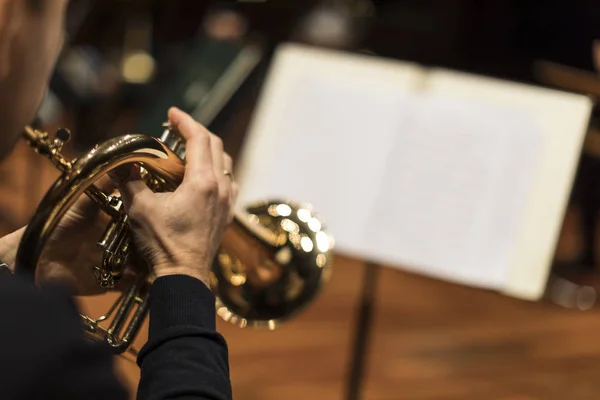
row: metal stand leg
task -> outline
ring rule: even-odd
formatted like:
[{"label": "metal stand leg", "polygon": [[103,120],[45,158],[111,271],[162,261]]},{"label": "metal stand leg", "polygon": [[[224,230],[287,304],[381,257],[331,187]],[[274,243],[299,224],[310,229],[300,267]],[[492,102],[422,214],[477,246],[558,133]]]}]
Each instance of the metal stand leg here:
[{"label": "metal stand leg", "polygon": [[358,400],[360,397],[364,372],[365,361],[371,327],[374,296],[378,269],[377,264],[367,263],[366,268],[365,278],[363,282],[361,302],[358,314],[352,351],[350,370],[348,377],[346,398],[349,400]]}]

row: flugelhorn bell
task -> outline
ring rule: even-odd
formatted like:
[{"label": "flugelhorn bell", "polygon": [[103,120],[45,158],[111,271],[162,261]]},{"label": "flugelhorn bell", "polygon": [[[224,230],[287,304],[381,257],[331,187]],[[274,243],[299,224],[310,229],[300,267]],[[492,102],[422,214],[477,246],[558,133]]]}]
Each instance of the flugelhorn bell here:
[{"label": "flugelhorn bell", "polygon": [[[289,201],[269,200],[250,205],[243,211],[237,212],[231,225],[227,228],[211,272],[210,286],[216,297],[217,314],[223,319],[241,327],[252,326],[273,329],[281,322],[293,316],[314,300],[331,273],[333,240],[310,207]],[[99,285],[110,288],[123,276],[124,272],[137,257],[131,257],[133,250],[128,218],[119,196],[103,192],[93,184],[111,170],[131,162],[140,166],[145,183],[154,191],[173,191],[181,182],[185,168],[185,143],[176,130],[167,125],[161,139],[143,134],[129,134],[109,139],[75,160],[68,161],[60,152],[68,135],[63,131],[52,140],[47,133],[26,127],[23,136],[38,153],[49,158],[62,173],[46,193],[28,224],[18,248],[15,272],[35,282],[36,269],[49,238],[63,216],[82,194],[88,196],[112,218],[103,236],[97,240],[103,255],[96,266],[90,266],[90,274],[94,273]],[[82,315],[83,323],[91,338],[106,341],[117,354],[129,353],[138,354],[132,343],[148,311],[148,294],[153,277],[148,268],[138,266],[135,270],[137,278],[121,295],[105,315],[95,318]]]}]

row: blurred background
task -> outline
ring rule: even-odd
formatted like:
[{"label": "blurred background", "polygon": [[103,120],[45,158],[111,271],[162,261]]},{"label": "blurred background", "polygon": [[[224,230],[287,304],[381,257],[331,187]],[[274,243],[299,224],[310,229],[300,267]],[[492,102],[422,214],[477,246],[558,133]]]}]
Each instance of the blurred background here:
[{"label": "blurred background", "polygon": [[[500,1],[454,0],[339,0],[254,0],[221,2],[174,0],[72,0],[68,20],[68,42],[62,53],[36,124],[45,129],[67,126],[74,135],[66,151],[74,156],[109,137],[136,130],[158,136],[169,106],[178,105],[223,138],[226,150],[235,158],[240,149],[275,48],[283,42],[295,42],[442,67],[550,87],[560,87],[594,96],[600,95],[600,47],[600,2],[588,0]],[[304,313],[274,333],[245,330],[219,322],[219,328],[230,344],[231,375],[236,399],[597,399],[600,395],[600,316],[595,306],[582,312],[573,302],[558,304],[556,299],[535,303],[527,303],[481,290],[463,287],[395,270],[366,265],[363,261],[339,256],[332,279],[320,298]],[[557,251],[555,270],[576,288],[595,280],[598,266],[598,206],[600,202],[600,148],[596,143],[598,124],[593,116]],[[57,174],[48,163],[21,143],[9,160],[0,165],[0,233],[4,234],[24,225]],[[139,374],[136,365],[117,359],[122,378],[134,394]],[[85,306],[95,310],[108,302],[106,298],[85,299]]]}]

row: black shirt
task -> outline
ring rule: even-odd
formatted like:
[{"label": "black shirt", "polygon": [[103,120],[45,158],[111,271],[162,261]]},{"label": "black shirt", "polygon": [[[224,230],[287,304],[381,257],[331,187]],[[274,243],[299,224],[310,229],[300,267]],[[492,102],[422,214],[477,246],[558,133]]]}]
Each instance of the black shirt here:
[{"label": "black shirt", "polygon": [[[93,342],[86,338],[76,306],[67,288],[55,286],[38,289],[14,277],[0,273],[0,399],[129,399],[129,395],[116,376],[113,367],[113,357],[106,344]],[[138,364],[141,368],[141,378],[138,389],[138,399],[232,399],[232,394],[229,376],[228,351],[224,338],[216,331],[214,294],[200,281],[184,274],[158,278],[151,287],[149,339],[138,355]]]}]

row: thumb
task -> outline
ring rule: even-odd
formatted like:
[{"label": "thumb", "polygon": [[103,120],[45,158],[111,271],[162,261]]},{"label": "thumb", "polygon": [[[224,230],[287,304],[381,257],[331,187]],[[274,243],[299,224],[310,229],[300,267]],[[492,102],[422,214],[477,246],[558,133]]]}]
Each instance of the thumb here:
[{"label": "thumb", "polygon": [[141,178],[138,167],[134,165],[129,164],[127,165],[120,166],[108,172],[108,174],[116,186],[120,193],[125,207],[126,211],[130,209],[135,197],[147,196],[153,193]]}]

